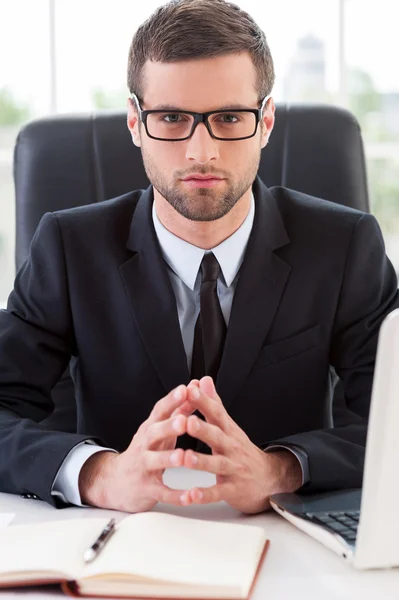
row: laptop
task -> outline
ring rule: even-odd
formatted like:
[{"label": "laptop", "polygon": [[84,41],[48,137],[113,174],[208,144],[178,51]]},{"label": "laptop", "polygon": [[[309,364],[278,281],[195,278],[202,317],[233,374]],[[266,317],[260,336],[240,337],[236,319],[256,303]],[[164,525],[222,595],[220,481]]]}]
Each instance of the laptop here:
[{"label": "laptop", "polygon": [[272,508],[294,525],[319,541],[359,569],[399,567],[399,308],[387,315],[380,328],[372,392],[365,458],[365,464],[362,488],[305,495],[297,493],[274,494],[270,499]]}]

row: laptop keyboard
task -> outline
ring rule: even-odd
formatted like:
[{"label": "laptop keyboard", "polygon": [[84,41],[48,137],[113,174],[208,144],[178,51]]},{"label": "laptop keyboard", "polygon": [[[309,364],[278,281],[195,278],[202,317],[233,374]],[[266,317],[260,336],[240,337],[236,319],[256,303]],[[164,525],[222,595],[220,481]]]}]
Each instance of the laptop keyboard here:
[{"label": "laptop keyboard", "polygon": [[305,518],[317,524],[324,526],[343,537],[348,542],[352,543],[356,542],[357,530],[359,522],[360,510],[355,511],[339,511],[308,513],[304,514]]}]

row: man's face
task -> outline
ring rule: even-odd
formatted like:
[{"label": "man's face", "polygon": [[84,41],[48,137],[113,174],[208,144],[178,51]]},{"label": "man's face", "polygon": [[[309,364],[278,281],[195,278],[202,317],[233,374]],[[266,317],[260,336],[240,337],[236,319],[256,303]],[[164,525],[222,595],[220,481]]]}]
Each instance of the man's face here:
[{"label": "man's face", "polygon": [[[211,221],[221,218],[229,212],[252,185],[258,170],[261,150],[266,144],[274,123],[274,103],[270,99],[264,111],[263,126],[260,122],[255,137],[237,141],[223,141],[212,138],[203,123],[198,124],[191,138],[184,141],[161,141],[148,138],[143,124],[138,121],[134,103],[129,103],[128,124],[135,144],[141,147],[144,166],[149,180],[157,191],[181,216],[194,221]],[[141,104],[143,110],[157,109],[166,105],[178,110],[204,112],[221,109],[226,107],[259,108],[255,84],[255,70],[249,53],[242,53],[207,59],[201,59],[171,63],[147,62],[144,69],[144,98]],[[217,179],[202,181],[188,178],[197,174],[208,175]]]}]

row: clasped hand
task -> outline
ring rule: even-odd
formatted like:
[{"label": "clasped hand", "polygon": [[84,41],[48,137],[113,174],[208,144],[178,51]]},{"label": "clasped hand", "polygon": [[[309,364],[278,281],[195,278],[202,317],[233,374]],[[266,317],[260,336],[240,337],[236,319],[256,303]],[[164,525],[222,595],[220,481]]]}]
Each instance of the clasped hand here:
[{"label": "clasped hand", "polygon": [[[79,481],[82,501],[97,506],[131,512],[150,510],[159,501],[176,505],[206,504],[223,500],[233,507],[245,513],[257,513],[269,508],[269,498],[272,493],[295,491],[301,485],[302,475],[298,459],[288,450],[266,453],[252,443],[246,434],[227,413],[210,377],[204,377],[201,381],[195,380],[187,386],[179,386],[156,404],[147,420],[140,426],[126,451],[118,455],[107,452],[97,453],[87,461],[82,469]],[[180,466],[210,472],[216,475],[216,484],[210,487],[179,490],[168,488],[163,482],[163,474],[166,468]],[[175,448],[177,437],[186,433],[207,444],[213,450],[211,455]],[[192,413],[197,410],[202,414],[204,421]]]}]

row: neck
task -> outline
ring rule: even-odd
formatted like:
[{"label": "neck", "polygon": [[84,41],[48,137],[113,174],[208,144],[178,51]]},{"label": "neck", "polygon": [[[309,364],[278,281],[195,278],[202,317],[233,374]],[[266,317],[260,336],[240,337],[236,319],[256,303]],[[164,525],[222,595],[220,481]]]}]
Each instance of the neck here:
[{"label": "neck", "polygon": [[233,234],[242,224],[249,213],[252,194],[251,186],[230,211],[222,218],[212,221],[193,221],[186,218],[179,214],[161,195],[154,187],[154,200],[156,212],[159,219],[163,226],[176,236],[191,244],[203,249],[208,250],[217,246]]}]

